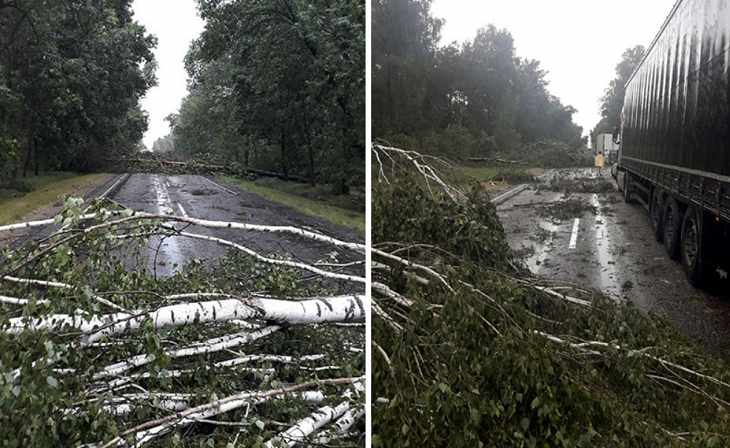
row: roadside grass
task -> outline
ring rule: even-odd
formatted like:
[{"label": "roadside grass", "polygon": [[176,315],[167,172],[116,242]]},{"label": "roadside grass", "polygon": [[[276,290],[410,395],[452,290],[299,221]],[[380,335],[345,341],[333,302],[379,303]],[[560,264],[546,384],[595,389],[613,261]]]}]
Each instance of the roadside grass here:
[{"label": "roadside grass", "polygon": [[520,166],[516,167],[512,166],[475,166],[458,166],[454,168],[457,183],[464,185],[477,181],[488,191],[504,189],[506,187],[517,184],[533,182],[536,177],[544,174],[544,169],[540,168],[531,168]]},{"label": "roadside grass", "polygon": [[[267,199],[292,208],[307,215],[324,219],[334,224],[346,227],[357,231],[362,235],[365,231],[365,216],[363,212],[356,210],[357,204],[357,195],[334,195],[328,192],[324,186],[312,186],[307,184],[269,179],[252,181],[230,176],[218,176],[218,179],[228,183],[234,184],[246,190],[259,195]],[[364,203],[364,194],[360,204],[361,207]]]},{"label": "roadside grass", "polygon": [[80,175],[76,173],[62,172],[48,173],[23,179],[23,183],[32,191],[21,193],[10,190],[0,190],[0,224],[7,224],[17,221],[36,210],[54,204],[60,199],[81,189],[87,188],[102,181],[109,174],[96,174]]}]

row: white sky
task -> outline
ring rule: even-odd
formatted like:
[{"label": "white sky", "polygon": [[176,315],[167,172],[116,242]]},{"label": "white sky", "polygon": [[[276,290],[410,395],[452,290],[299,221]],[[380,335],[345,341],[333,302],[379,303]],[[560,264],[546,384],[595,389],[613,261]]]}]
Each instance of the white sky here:
[{"label": "white sky", "polygon": [[195,0],[135,0],[133,4],[134,16],[137,21],[146,27],[148,33],[154,34],[158,39],[158,45],[155,52],[158,67],[157,71],[158,85],[150,90],[142,101],[142,108],[149,113],[149,128],[144,137],[144,143],[150,150],[155,139],[169,134],[169,127],[163,118],[178,110],[182,99],[187,95],[187,74],[184,67],[184,58],[191,42],[203,31],[204,23],[197,14],[196,4]]},{"label": "white sky", "polygon": [[641,44],[648,47],[674,5],[674,0],[444,0],[434,0],[433,15],[447,20],[442,32],[442,44],[472,40],[478,29],[489,24],[508,29],[514,38],[517,56],[539,60],[543,69],[548,71],[549,90],[566,104],[579,109],[573,120],[581,126],[586,136],[600,119],[599,100],[614,74],[614,69],[625,49]]}]

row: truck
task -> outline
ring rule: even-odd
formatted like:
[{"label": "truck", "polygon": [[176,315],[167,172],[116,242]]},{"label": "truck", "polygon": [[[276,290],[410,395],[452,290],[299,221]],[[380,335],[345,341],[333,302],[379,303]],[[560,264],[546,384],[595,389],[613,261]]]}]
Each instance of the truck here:
[{"label": "truck", "polygon": [[617,161],[619,146],[614,140],[613,134],[607,133],[601,133],[596,138],[596,145],[595,150],[596,154],[600,151],[604,156],[607,163],[612,164]]},{"label": "truck", "polygon": [[656,239],[664,245],[669,256],[681,263],[691,284],[696,287],[706,286],[709,280],[727,275],[730,258],[730,82],[730,2],[726,0],[678,0],[640,63],[626,84],[626,92],[617,139],[620,143],[617,180],[627,202],[640,202],[647,210]]}]

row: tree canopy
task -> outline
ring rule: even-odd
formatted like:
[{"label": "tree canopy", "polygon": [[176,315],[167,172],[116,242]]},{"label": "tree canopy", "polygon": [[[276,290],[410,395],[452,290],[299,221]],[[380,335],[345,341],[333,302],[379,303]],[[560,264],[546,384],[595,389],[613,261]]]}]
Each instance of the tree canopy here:
[{"label": "tree canopy", "polygon": [[36,172],[41,168],[71,170],[90,170],[99,165],[105,157],[135,150],[147,126],[147,118],[139,105],[139,100],[155,82],[153,49],[157,40],[132,18],[131,0],[102,0],[91,2],[79,0],[52,2],[41,0],[0,0],[0,179],[17,176],[33,166]]},{"label": "tree canopy", "polygon": [[363,0],[236,0],[224,2],[217,0],[198,0],[199,13],[205,21],[205,31],[191,46],[186,61],[189,78],[189,93],[178,113],[170,117],[177,151],[191,155],[205,154],[246,167],[275,170],[287,175],[293,174],[304,175],[314,181],[333,183],[343,192],[350,184],[364,182],[364,115],[365,85],[364,78],[365,6]]},{"label": "tree canopy", "polygon": [[418,140],[419,146],[456,156],[482,155],[496,149],[509,150],[542,140],[556,140],[572,146],[580,146],[582,129],[571,120],[576,109],[565,105],[549,91],[545,72],[537,61],[517,57],[512,35],[506,30],[490,25],[479,30],[473,41],[439,46],[442,21],[431,14],[431,0],[375,0],[373,7],[373,133],[375,137],[403,140]]}]

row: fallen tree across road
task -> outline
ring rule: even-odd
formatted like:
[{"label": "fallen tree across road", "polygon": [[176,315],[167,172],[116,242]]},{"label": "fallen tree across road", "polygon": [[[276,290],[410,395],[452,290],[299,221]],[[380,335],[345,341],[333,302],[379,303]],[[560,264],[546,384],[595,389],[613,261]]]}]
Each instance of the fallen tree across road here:
[{"label": "fallen tree across road", "polygon": [[[350,324],[363,322],[370,306],[364,294],[364,245],[297,228],[211,221],[192,217],[144,214],[101,201],[88,206],[71,200],[60,217],[30,226],[57,225],[61,228],[42,241],[0,255],[0,428],[20,428],[2,439],[18,446],[165,446],[238,443],[241,447],[262,444],[279,436],[281,423],[292,427],[321,408],[344,406],[351,410],[364,407],[364,394],[346,392],[364,379],[364,326]],[[154,278],[146,259],[149,238],[193,238],[205,244],[226,244],[232,251],[216,262],[192,261],[168,278]],[[238,232],[259,232],[303,239],[323,249],[318,259],[302,260],[258,252],[233,241],[213,236],[216,229]],[[339,434],[335,420],[324,422],[303,440],[316,439],[335,431],[345,444],[355,446],[364,429],[362,414],[356,413],[352,430]],[[29,226],[24,223],[0,228],[0,232],[12,232]],[[194,225],[207,230],[205,235],[182,230]]]},{"label": "fallen tree across road", "polygon": [[374,166],[373,217],[373,369],[373,438],[375,446],[469,447],[474,446],[577,446],[622,447],[648,446],[687,447],[730,446],[730,369],[727,362],[693,344],[657,316],[645,315],[627,303],[617,302],[595,291],[532,276],[511,253],[490,197],[476,186],[471,192],[456,191],[447,181],[449,173],[427,167],[431,160],[416,153],[375,145],[383,164]]},{"label": "fallen tree across road", "polygon": [[282,173],[241,166],[237,164],[223,164],[209,163],[195,160],[187,161],[166,160],[158,157],[151,157],[149,158],[132,158],[110,159],[106,161],[109,165],[110,169],[116,172],[145,172],[175,174],[206,174],[221,173],[240,176],[253,175],[267,177],[272,177],[284,180],[306,183],[311,182],[311,179],[299,175]]}]

